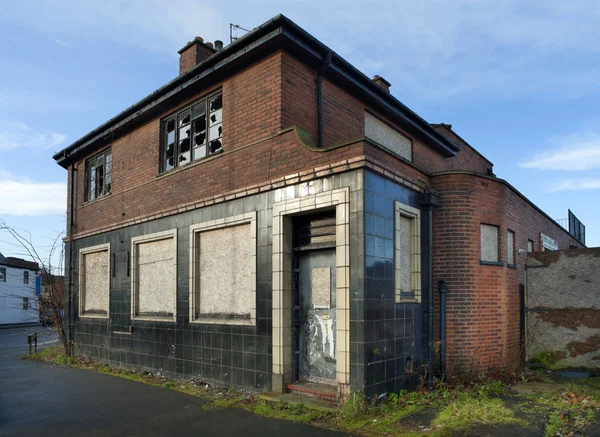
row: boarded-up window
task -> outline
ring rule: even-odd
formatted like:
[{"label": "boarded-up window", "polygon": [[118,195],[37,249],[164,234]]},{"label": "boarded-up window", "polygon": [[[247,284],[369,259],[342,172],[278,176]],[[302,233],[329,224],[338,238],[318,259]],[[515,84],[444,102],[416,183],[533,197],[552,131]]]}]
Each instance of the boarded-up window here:
[{"label": "boarded-up window", "polygon": [[481,261],[488,262],[499,262],[498,245],[498,227],[493,225],[481,224]]},{"label": "boarded-up window", "polygon": [[79,294],[79,302],[80,316],[95,317],[107,317],[109,310],[110,288],[110,269],[109,260],[110,244],[106,244],[82,249],[80,253]]},{"label": "boarded-up window", "polygon": [[407,137],[384,122],[367,112],[365,114],[365,137],[369,138],[398,155],[412,162],[412,143],[411,139]]},{"label": "boarded-up window", "polygon": [[214,223],[193,225],[190,230],[193,243],[191,264],[190,291],[192,296],[191,321],[205,323],[236,324],[254,324],[256,308],[256,251],[255,212],[229,218],[227,223]]},{"label": "boarded-up window", "polygon": [[395,290],[396,302],[400,302],[405,300],[420,301],[421,297],[420,244],[420,210],[396,202],[395,233]]},{"label": "boarded-up window", "polygon": [[160,320],[174,320],[176,308],[176,231],[174,230],[138,237],[132,239],[133,266],[132,285],[132,318],[146,318]]},{"label": "boarded-up window", "polygon": [[507,233],[507,263],[511,265],[515,265],[516,264],[515,259],[515,235],[513,231],[508,230]]}]

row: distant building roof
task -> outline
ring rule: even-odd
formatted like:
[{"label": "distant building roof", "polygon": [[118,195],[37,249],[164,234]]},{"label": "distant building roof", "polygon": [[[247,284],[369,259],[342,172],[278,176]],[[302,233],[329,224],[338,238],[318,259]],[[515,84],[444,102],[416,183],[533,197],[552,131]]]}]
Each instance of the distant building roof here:
[{"label": "distant building roof", "polygon": [[0,265],[4,265],[24,269],[35,270],[39,270],[39,266],[37,262],[29,261],[20,258],[10,257],[4,257],[0,252]]}]

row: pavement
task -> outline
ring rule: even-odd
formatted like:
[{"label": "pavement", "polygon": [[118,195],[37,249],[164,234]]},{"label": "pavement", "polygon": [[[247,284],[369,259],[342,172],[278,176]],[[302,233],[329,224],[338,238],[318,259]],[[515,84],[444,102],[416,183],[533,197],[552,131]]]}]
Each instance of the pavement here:
[{"label": "pavement", "polygon": [[87,370],[46,364],[21,359],[27,352],[26,332],[40,331],[39,343],[48,346],[55,342],[56,335],[44,327],[30,328],[0,329],[0,436],[44,436],[195,436],[242,436],[246,437],[291,436],[332,437],[344,434],[289,421],[259,417],[240,409],[206,410],[201,406],[209,401],[173,391]]}]

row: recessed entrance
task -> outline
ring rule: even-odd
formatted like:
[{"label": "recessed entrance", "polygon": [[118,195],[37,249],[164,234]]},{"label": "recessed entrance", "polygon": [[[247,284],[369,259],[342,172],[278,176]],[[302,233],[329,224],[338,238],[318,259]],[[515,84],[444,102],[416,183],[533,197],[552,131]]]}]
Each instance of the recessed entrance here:
[{"label": "recessed entrance", "polygon": [[294,247],[294,268],[292,317],[294,358],[294,380],[336,385],[336,232],[335,209],[307,216],[296,217],[293,221]]},{"label": "recessed entrance", "polygon": [[[288,385],[301,380],[326,381],[329,388],[333,386],[339,398],[349,395],[350,371],[349,323],[350,319],[349,278],[349,188],[342,188],[288,199],[273,204],[273,368],[272,386],[274,392],[284,392]],[[320,344],[318,351],[314,350],[311,332],[318,337]],[[324,220],[321,226],[310,221]],[[300,313],[300,300],[303,296],[302,315]],[[301,293],[300,281],[301,275],[303,284]],[[301,228],[308,232],[301,232]]]}]

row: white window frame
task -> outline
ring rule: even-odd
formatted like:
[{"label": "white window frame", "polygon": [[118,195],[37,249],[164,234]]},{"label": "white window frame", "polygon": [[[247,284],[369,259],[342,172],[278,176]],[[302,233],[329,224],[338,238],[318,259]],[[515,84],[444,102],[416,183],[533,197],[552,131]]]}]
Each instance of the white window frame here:
[{"label": "white window frame", "polygon": [[[99,245],[92,246],[85,248],[79,250],[79,273],[78,275],[79,279],[79,318],[93,318],[108,319],[110,314],[110,302],[111,280],[110,243],[106,243]],[[85,296],[86,292],[85,287],[85,255],[86,255],[98,252],[107,252],[108,264],[107,272],[108,294],[108,306],[106,309],[106,315],[95,313],[85,313]]]},{"label": "white window frame", "polygon": [[[177,228],[169,230],[139,236],[131,239],[131,260],[130,264],[131,272],[131,319],[134,321],[154,321],[175,323],[177,315]],[[172,317],[166,316],[143,316],[137,315],[139,304],[138,275],[137,254],[138,256],[138,245],[155,241],[165,240],[168,239],[174,239],[173,257],[174,261],[174,290],[172,298]]]},{"label": "white window frame", "polygon": [[[420,303],[422,295],[421,284],[421,217],[419,209],[395,201],[394,249],[395,283],[395,303]],[[400,248],[400,218],[403,217],[411,219],[410,240],[410,255],[411,259],[410,268],[410,278],[412,298],[403,298],[401,294],[400,283],[400,263],[402,255]]]},{"label": "white window frame", "polygon": [[[224,218],[196,224],[190,226],[189,236],[190,240],[189,261],[189,285],[190,307],[189,306],[190,323],[199,324],[244,325],[256,326],[256,294],[257,232],[257,227],[256,212],[248,212],[250,213],[241,214]],[[250,319],[200,318],[196,318],[196,310],[200,305],[197,287],[197,272],[196,265],[199,261],[196,257],[196,244],[197,236],[203,232],[226,228],[246,224],[250,224],[251,234],[251,244],[250,248],[251,254],[251,285],[250,292],[253,298],[254,307],[250,309]]]}]

